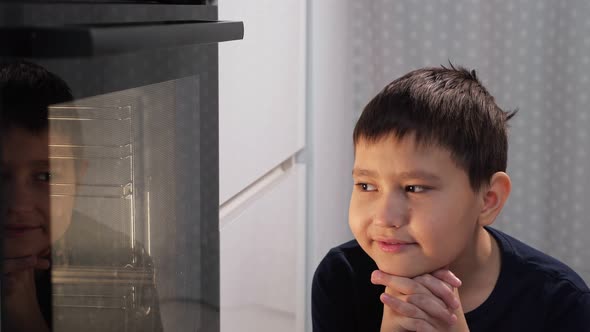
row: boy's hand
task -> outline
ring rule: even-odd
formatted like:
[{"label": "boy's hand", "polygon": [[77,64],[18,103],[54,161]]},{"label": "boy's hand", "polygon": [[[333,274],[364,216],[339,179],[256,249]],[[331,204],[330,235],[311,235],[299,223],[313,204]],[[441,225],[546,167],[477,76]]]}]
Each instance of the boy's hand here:
[{"label": "boy's hand", "polygon": [[35,270],[46,270],[50,267],[49,258],[44,255],[42,256],[31,256],[16,258],[4,258],[2,267],[3,271],[2,288],[5,306],[2,308],[3,318],[3,329],[10,331],[50,331],[43,317],[37,300],[35,280]]},{"label": "boy's hand", "polygon": [[19,292],[20,288],[34,288],[34,283],[31,285],[28,275],[32,273],[36,269],[44,270],[49,268],[49,260],[45,258],[32,255],[18,258],[5,258],[2,265],[4,280],[3,289],[5,296],[10,296],[15,291]]},{"label": "boy's hand", "polygon": [[429,274],[422,275],[414,278],[400,277],[384,273],[380,271],[374,271],[371,279],[373,283],[386,286],[385,292],[380,298],[384,305],[383,319],[381,328],[381,332],[422,331],[469,331],[462,312],[456,287],[460,287],[461,283],[448,269],[442,269]]}]

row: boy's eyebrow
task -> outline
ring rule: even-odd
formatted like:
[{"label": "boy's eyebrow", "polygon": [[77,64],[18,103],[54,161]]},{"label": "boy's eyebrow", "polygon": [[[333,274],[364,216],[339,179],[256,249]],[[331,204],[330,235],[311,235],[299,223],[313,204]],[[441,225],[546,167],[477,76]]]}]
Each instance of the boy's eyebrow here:
[{"label": "boy's eyebrow", "polygon": [[49,160],[35,160],[30,163],[41,166],[48,166],[49,164]]},{"label": "boy's eyebrow", "polygon": [[[430,181],[437,182],[442,179],[438,176],[425,170],[421,170],[417,169],[419,170],[415,170],[405,171],[398,174],[397,173],[397,177],[403,179],[422,179]],[[370,170],[354,168],[352,172],[352,176],[362,176],[377,177],[377,173]]]},{"label": "boy's eyebrow", "polygon": [[404,172],[398,174],[399,177],[405,179],[410,179],[408,178],[417,179],[422,179],[430,181],[437,182],[441,180],[439,176],[430,172],[423,170],[413,170]]},{"label": "boy's eyebrow", "polygon": [[369,170],[356,168],[353,168],[352,173],[353,176],[363,176],[376,177],[377,175],[377,173]]}]

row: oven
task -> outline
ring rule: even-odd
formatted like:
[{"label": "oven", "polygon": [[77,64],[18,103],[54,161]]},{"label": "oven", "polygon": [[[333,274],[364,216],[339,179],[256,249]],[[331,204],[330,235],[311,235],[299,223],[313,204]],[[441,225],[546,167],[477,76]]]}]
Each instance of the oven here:
[{"label": "oven", "polygon": [[[210,1],[110,1],[0,2],[0,89],[0,142],[2,146],[1,185],[2,250],[4,259],[2,317],[3,330],[18,329],[17,301],[10,298],[24,276],[32,271],[37,303],[48,327],[54,331],[219,331],[218,43],[243,39],[243,22],[218,21],[216,4]],[[37,262],[46,261],[51,265],[12,271],[9,266],[30,256]]]}]

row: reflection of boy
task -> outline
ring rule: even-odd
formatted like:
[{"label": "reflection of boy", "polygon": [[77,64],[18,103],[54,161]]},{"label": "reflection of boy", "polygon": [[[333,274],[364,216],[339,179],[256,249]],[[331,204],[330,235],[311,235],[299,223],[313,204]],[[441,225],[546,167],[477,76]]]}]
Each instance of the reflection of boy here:
[{"label": "reflection of boy", "polygon": [[[65,82],[35,65],[20,62],[2,65],[0,69],[1,107],[0,105],[1,153],[2,188],[6,197],[3,234],[3,290],[4,302],[2,318],[3,326],[9,330],[21,330],[42,331],[51,327],[51,310],[49,273],[45,270],[49,269],[50,253],[50,229],[51,213],[70,208],[70,214],[65,213],[59,221],[63,224],[60,230],[54,230],[55,235],[62,234],[70,223],[72,198],[59,207],[50,208],[49,191],[49,182],[52,175],[49,168],[47,105],[71,100],[72,96]],[[71,178],[76,177],[72,164],[66,162],[62,171],[63,176]]]},{"label": "reflection of boy", "polygon": [[590,291],[581,278],[566,265],[489,226],[494,222],[510,193],[511,183],[506,173],[507,151],[506,122],[515,114],[503,112],[472,71],[452,68],[426,68],[411,72],[387,85],[365,108],[354,129],[355,159],[353,171],[354,187],[350,201],[349,223],[355,239],[330,250],[315,272],[312,290],[313,331],[590,331]]},{"label": "reflection of boy", "polygon": [[[2,320],[6,330],[31,331],[50,330],[52,323],[51,283],[48,269],[52,258],[51,250],[60,252],[53,264],[113,266],[123,266],[133,256],[140,257],[141,263],[150,264],[149,256],[142,251],[123,246],[125,235],[114,231],[103,225],[74,211],[74,198],[77,180],[85,171],[85,162],[68,159],[56,159],[49,162],[48,106],[74,99],[68,87],[63,80],[39,66],[28,62],[18,61],[0,66],[0,97],[1,163],[0,168],[2,177],[0,183],[6,199],[3,234],[3,289],[4,301]],[[50,182],[70,184],[69,194],[50,200]],[[161,330],[158,311],[154,310],[145,320],[146,324],[155,326],[154,330]],[[52,131],[59,141],[67,141],[70,133]]]}]

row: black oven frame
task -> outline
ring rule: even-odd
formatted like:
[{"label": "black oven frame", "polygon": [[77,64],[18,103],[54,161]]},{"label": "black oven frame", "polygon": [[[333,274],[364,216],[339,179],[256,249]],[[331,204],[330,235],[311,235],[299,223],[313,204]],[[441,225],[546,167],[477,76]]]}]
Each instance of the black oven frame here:
[{"label": "black oven frame", "polygon": [[[244,27],[242,22],[218,21],[217,7],[208,0],[206,5],[180,4],[173,0],[173,4],[163,2],[120,2],[38,1],[30,2],[0,1],[0,61],[24,59],[40,64],[64,79],[69,84],[76,99],[104,94],[190,76],[197,75],[208,84],[201,84],[199,93],[202,99],[199,131],[208,145],[215,148],[207,151],[207,158],[201,158],[199,168],[208,172],[202,176],[201,196],[208,201],[201,205],[198,217],[201,221],[201,240],[207,247],[210,269],[201,282],[207,286],[202,288],[204,303],[219,311],[219,234],[218,217],[219,213],[218,132],[218,42],[243,39]],[[140,62],[143,68],[153,68],[158,70],[144,70],[134,69]],[[210,326],[219,326],[219,315],[215,321],[206,323]],[[4,198],[0,202],[0,210],[5,209]],[[0,222],[4,213],[0,211]]]}]

